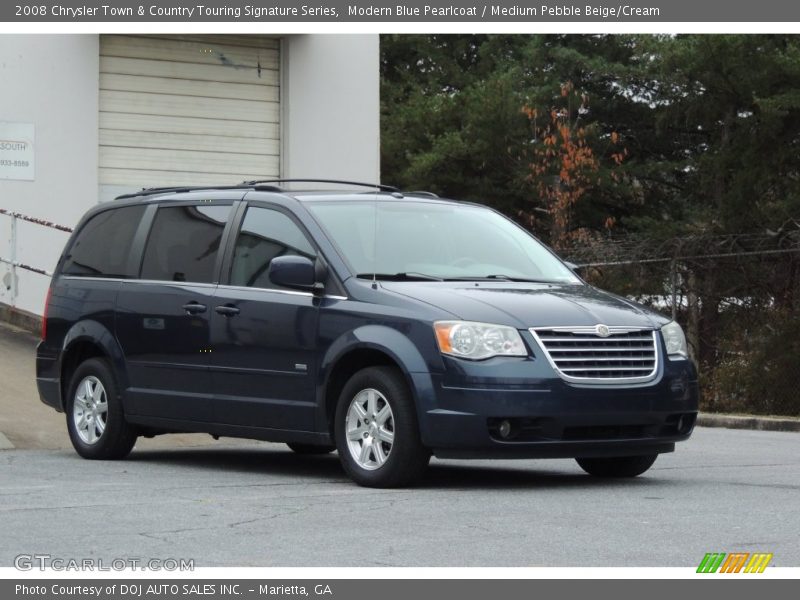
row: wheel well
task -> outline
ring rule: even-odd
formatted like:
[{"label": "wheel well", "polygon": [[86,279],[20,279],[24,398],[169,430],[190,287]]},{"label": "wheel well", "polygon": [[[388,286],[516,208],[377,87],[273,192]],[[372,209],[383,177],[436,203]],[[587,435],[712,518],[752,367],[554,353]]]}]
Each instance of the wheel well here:
[{"label": "wheel well", "polygon": [[65,408],[72,375],[81,363],[91,358],[99,357],[104,358],[106,355],[102,348],[93,342],[85,341],[81,341],[72,345],[63,358],[61,369],[61,380],[62,402]]},{"label": "wheel well", "polygon": [[326,412],[329,430],[333,438],[333,421],[337,403],[340,395],[347,381],[357,372],[367,367],[380,366],[389,366],[399,368],[397,362],[387,354],[379,350],[371,349],[357,349],[351,351],[339,358],[332,369],[327,383],[325,397]]}]

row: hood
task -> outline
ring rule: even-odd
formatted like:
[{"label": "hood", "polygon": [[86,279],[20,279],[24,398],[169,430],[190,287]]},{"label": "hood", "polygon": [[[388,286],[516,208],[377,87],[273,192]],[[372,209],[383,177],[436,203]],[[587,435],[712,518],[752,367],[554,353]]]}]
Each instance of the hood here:
[{"label": "hood", "polygon": [[657,328],[668,322],[667,318],[637,303],[586,285],[492,282],[382,282],[381,286],[386,290],[409,297],[444,310],[464,320],[508,325],[521,329],[552,326],[592,326],[598,324]]}]

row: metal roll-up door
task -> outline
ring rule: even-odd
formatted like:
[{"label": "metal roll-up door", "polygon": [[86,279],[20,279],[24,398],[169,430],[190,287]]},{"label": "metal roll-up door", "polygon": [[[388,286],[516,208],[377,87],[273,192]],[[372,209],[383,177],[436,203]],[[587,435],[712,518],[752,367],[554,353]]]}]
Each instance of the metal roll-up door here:
[{"label": "metal roll-up door", "polygon": [[99,178],[102,197],[133,188],[176,185],[231,184],[247,179],[279,176],[280,167],[280,48],[278,39],[263,36],[229,35],[207,36],[105,35],[100,38],[99,146]]}]

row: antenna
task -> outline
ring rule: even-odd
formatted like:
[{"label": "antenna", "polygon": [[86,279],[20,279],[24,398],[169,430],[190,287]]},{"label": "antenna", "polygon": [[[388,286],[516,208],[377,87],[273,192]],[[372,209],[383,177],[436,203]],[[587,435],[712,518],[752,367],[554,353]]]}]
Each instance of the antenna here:
[{"label": "antenna", "polygon": [[377,289],[377,277],[378,259],[377,255],[378,247],[377,239],[378,231],[378,196],[377,191],[373,193],[374,220],[373,243],[373,274],[372,289]]}]

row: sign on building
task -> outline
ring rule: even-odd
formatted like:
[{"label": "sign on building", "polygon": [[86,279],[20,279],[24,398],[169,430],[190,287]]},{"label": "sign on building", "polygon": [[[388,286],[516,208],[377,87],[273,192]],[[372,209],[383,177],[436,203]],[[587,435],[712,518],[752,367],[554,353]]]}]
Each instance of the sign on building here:
[{"label": "sign on building", "polygon": [[16,123],[0,121],[0,179],[34,181],[34,123]]}]

